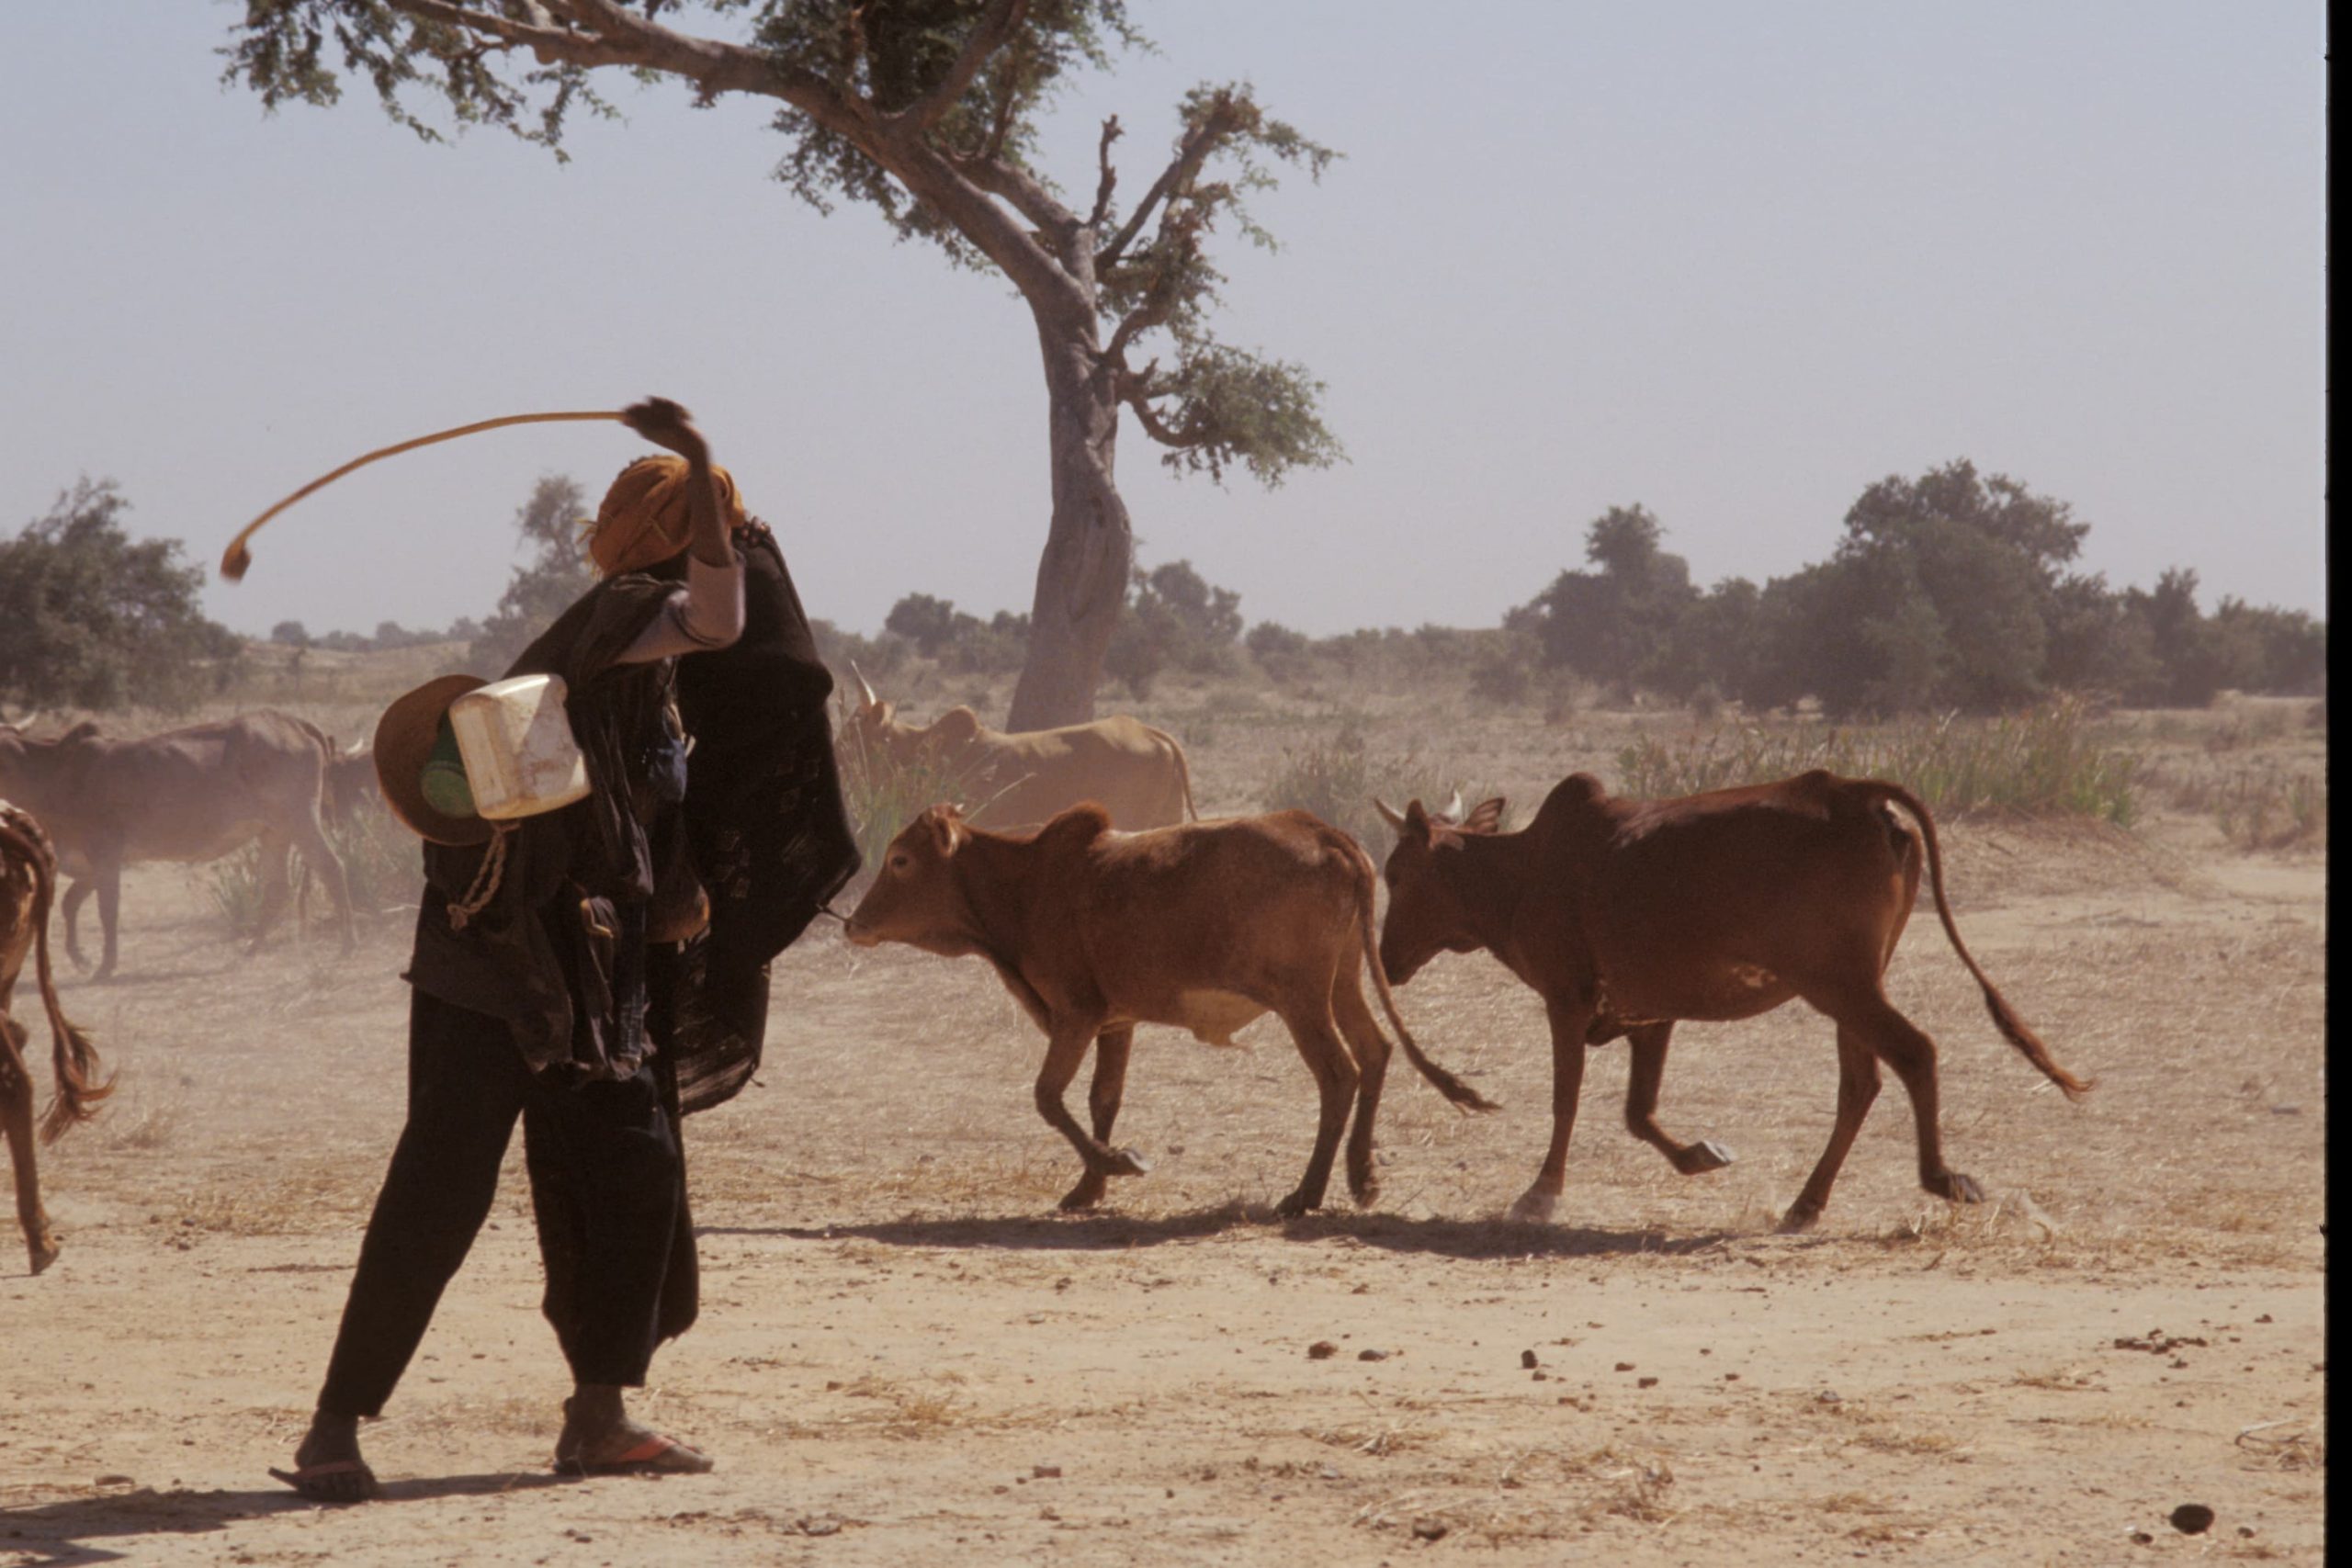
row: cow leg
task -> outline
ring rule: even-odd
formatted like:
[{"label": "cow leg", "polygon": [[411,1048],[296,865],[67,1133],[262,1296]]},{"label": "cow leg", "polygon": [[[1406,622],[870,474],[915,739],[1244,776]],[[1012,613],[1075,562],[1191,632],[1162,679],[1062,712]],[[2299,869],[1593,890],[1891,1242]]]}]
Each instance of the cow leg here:
[{"label": "cow leg", "polygon": [[290,846],[287,839],[274,832],[263,836],[259,841],[255,874],[261,885],[262,898],[253,938],[246,951],[249,957],[260,952],[267,936],[286,912],[291,900],[290,874]]},{"label": "cow leg", "polygon": [[1062,1098],[1098,1032],[1092,1021],[1068,1022],[1056,1019],[1050,1036],[1046,1057],[1035,1086],[1035,1100],[1040,1114],[1069,1141],[1085,1164],[1085,1175],[1062,1201],[1065,1208],[1081,1208],[1100,1200],[1099,1190],[1091,1198],[1087,1196],[1090,1185],[1112,1175],[1143,1175],[1145,1168],[1131,1155],[1110,1148],[1081,1128],[1069,1111]]},{"label": "cow leg", "polygon": [[1856,1010],[1852,1024],[1904,1084],[1914,1109],[1920,1185],[1929,1195],[1958,1202],[1982,1202],[1982,1188],[1973,1178],[1951,1169],[1943,1161],[1939,1126],[1939,1092],[1934,1041],[1902,1014],[1876,988],[1867,1003]]},{"label": "cow leg", "polygon": [[102,953],[100,964],[93,976],[94,980],[102,981],[111,976],[116,970],[119,953],[119,914],[120,886],[120,863],[117,860],[95,866],[96,889],[102,933]]},{"label": "cow leg", "polygon": [[[1121,1025],[1102,1031],[1095,1038],[1095,1066],[1088,1095],[1094,1143],[1106,1147],[1122,1104],[1125,1078],[1131,1052],[1133,1026]],[[1090,1166],[1077,1186],[1061,1201],[1061,1208],[1073,1211],[1093,1207],[1102,1197],[1110,1172]],[[1116,1150],[1142,1172],[1148,1167],[1133,1150]]]},{"label": "cow leg", "polygon": [[76,970],[86,972],[89,968],[88,960],[81,949],[78,938],[78,915],[92,891],[92,883],[89,879],[75,880],[66,890],[60,905],[67,956]]},{"label": "cow leg", "polygon": [[1347,1146],[1347,1172],[1351,1195],[1359,1208],[1369,1208],[1378,1200],[1379,1185],[1374,1164],[1375,1120],[1391,1054],[1390,1043],[1381,1032],[1363,995],[1355,964],[1345,964],[1331,991],[1333,1013],[1340,1029],[1352,1051],[1360,1075],[1353,1120]]},{"label": "cow leg", "polygon": [[12,1160],[18,1216],[28,1249],[30,1272],[38,1276],[57,1258],[60,1249],[39,1196],[34,1118],[34,1091],[23,1053],[29,1032],[13,1019],[0,1012],[0,1135],[5,1135]]},{"label": "cow leg", "polygon": [[1677,1142],[1663,1131],[1657,1121],[1656,1113],[1673,1023],[1668,1021],[1634,1027],[1627,1034],[1632,1056],[1625,1109],[1626,1125],[1633,1135],[1662,1152],[1679,1173],[1690,1175],[1705,1173],[1733,1163],[1733,1154],[1713,1139],[1687,1145]]},{"label": "cow leg", "polygon": [[1297,1047],[1316,1079],[1320,1100],[1318,1127],[1311,1157],[1298,1187],[1277,1205],[1277,1213],[1290,1218],[1321,1207],[1329,1176],[1355,1098],[1361,1076],[1358,1066],[1331,1020],[1328,993],[1316,995],[1311,1004],[1295,1007],[1283,1015]]},{"label": "cow leg", "polygon": [[325,883],[335,902],[343,953],[347,955],[354,952],[356,944],[350,891],[345,865],[314,816],[296,828],[295,844],[303,856],[305,888],[309,875],[315,874]]},{"label": "cow leg", "polygon": [[1778,1226],[1782,1234],[1794,1234],[1810,1229],[1823,1213],[1833,1184],[1882,1085],[1878,1055],[1860,1033],[1840,1022],[1838,1032],[1840,1075],[1837,1116],[1830,1140],[1799,1196]]},{"label": "cow leg", "polygon": [[1585,1036],[1591,1014],[1590,1003],[1582,998],[1545,998],[1552,1039],[1555,1072],[1552,1140],[1538,1178],[1510,1207],[1509,1219],[1537,1223],[1548,1222],[1564,1190],[1566,1156],[1578,1106],[1587,1050]]}]

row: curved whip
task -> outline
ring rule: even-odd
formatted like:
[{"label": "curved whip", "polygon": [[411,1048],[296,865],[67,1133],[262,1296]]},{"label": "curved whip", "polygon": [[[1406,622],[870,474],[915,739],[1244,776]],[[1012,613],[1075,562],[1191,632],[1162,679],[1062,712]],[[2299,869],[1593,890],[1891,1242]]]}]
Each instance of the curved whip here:
[{"label": "curved whip", "polygon": [[224,579],[241,581],[253,563],[247,541],[265,524],[288,507],[335,480],[374,461],[423,446],[500,427],[523,423],[622,420],[620,411],[585,411],[514,414],[478,422],[428,434],[369,452],[306,484],[265,511],[241,530],[224,552],[220,569]]}]

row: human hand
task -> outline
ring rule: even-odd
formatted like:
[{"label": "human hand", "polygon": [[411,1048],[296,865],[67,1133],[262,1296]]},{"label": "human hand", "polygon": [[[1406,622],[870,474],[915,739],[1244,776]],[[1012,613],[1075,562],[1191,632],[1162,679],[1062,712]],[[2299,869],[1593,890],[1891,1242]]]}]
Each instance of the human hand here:
[{"label": "human hand", "polygon": [[622,423],[649,441],[695,461],[707,461],[707,444],[692,423],[692,415],[674,400],[654,396],[622,410]]}]

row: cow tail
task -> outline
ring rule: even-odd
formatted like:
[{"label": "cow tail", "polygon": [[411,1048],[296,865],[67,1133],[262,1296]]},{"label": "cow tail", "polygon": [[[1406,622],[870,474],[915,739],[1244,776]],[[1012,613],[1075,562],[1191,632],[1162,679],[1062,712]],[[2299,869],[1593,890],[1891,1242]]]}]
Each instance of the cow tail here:
[{"label": "cow tail", "polygon": [[39,988],[52,1032],[55,1093],[40,1122],[41,1141],[51,1144],[68,1128],[95,1115],[95,1104],[113,1092],[113,1078],[98,1083],[99,1059],[92,1039],[65,1017],[56,992],[48,939],[49,918],[54,892],[55,861],[45,833],[27,817],[13,813],[0,819],[0,838],[7,849],[20,854],[34,870],[35,894],[32,914]]},{"label": "cow tail", "polygon": [[1194,802],[1188,760],[1182,746],[1173,736],[1155,728],[1151,733],[1167,743],[1175,759],[1182,790],[1186,821],[1198,821],[1201,818]]},{"label": "cow tail", "polygon": [[317,724],[295,716],[292,721],[310,737],[318,748],[322,761],[317,798],[317,813],[322,824],[341,824],[339,807],[333,787],[333,771],[338,753],[334,741]]},{"label": "cow tail", "polygon": [[1496,1111],[1500,1108],[1430,1058],[1421,1049],[1400,1015],[1378,951],[1374,927],[1376,878],[1367,855],[1351,841],[1349,846],[1358,885],[1359,899],[1357,924],[1364,958],[1382,1006],[1408,1059],[1430,1083],[1458,1108],[1485,1111]]},{"label": "cow tail", "polygon": [[2058,1065],[2044,1043],[2014,1010],[1982,970],[1963,942],[1947,900],[1936,828],[1925,804],[1903,786],[1882,781],[1864,781],[1875,795],[1899,805],[1918,822],[1925,841],[1932,891],[1938,914],[1952,948],[1979,986],[1989,1013],[2000,1033],[2071,1100],[2078,1100],[2095,1086],[2095,1081],[2078,1078]]}]

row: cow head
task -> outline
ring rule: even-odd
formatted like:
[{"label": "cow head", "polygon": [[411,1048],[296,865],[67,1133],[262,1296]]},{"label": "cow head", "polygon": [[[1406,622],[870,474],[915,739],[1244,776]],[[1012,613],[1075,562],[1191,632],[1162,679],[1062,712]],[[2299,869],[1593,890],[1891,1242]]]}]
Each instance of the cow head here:
[{"label": "cow head", "polygon": [[1394,984],[1404,984],[1439,951],[1473,952],[1485,945],[1458,891],[1459,865],[1465,835],[1488,836],[1498,830],[1506,802],[1500,797],[1490,798],[1463,816],[1458,793],[1447,811],[1431,815],[1417,798],[1401,813],[1378,799],[1374,805],[1398,836],[1382,871],[1391,894],[1380,943],[1381,964]]},{"label": "cow head", "polygon": [[959,956],[975,951],[971,915],[958,875],[957,854],[972,838],[957,807],[942,803],[927,808],[896,836],[885,851],[877,876],[845,923],[844,933],[854,944],[870,948],[885,942],[899,942],[942,955]]},{"label": "cow head", "polygon": [[981,731],[978,716],[963,705],[948,710],[928,725],[919,727],[897,718],[895,704],[878,697],[853,662],[852,672],[856,680],[861,698],[842,731],[840,752],[844,759],[858,758],[867,768],[884,760],[892,768],[906,769],[928,761],[951,767]]}]

